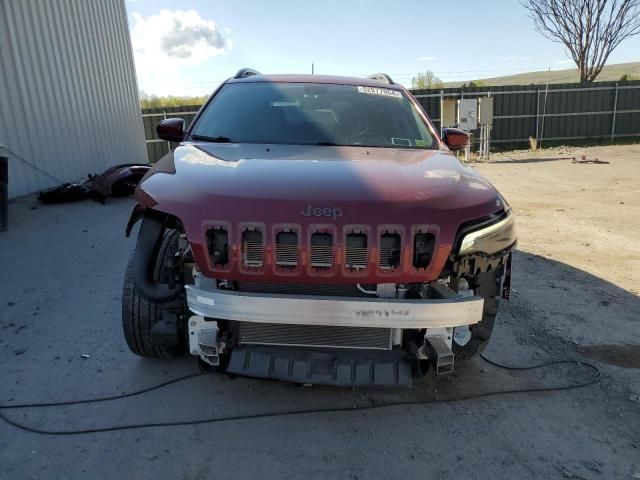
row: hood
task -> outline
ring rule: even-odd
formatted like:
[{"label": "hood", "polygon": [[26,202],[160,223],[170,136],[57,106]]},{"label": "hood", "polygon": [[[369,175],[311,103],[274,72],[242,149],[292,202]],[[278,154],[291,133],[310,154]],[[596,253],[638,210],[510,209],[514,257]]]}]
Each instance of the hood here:
[{"label": "hood", "polygon": [[155,202],[157,209],[177,215],[185,208],[218,218],[228,216],[236,220],[257,220],[242,217],[257,215],[262,222],[266,216],[276,221],[293,221],[305,207],[341,209],[343,221],[349,223],[374,220],[378,223],[399,222],[398,215],[429,214],[448,215],[455,212],[464,221],[494,213],[503,207],[496,189],[475,170],[462,164],[449,151],[392,149],[355,147],[292,146],[288,145],[188,144],[177,148],[173,154],[157,164],[143,181],[141,188]]},{"label": "hood", "polygon": [[241,223],[262,223],[268,230],[275,224],[295,224],[305,228],[313,224],[330,224],[338,228],[353,225],[400,225],[408,231],[417,224],[434,226],[439,232],[439,244],[450,247],[460,224],[495,213],[504,207],[502,199],[493,186],[475,170],[462,164],[450,151],[349,147],[240,144],[215,144],[194,143],[182,145],[160,161],[140,184],[137,199],[145,206],[174,215],[182,221],[190,242],[201,242],[203,226],[215,220],[235,225]]}]

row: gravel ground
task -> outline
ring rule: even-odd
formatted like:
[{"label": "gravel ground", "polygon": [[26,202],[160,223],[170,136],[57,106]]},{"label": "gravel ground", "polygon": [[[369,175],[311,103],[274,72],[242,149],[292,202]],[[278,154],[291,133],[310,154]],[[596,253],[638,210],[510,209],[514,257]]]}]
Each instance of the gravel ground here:
[{"label": "gravel ground", "polygon": [[[495,163],[475,165],[499,187],[519,216],[520,245],[514,261],[514,299],[502,308],[487,356],[507,364],[524,365],[551,359],[579,358],[596,363],[604,374],[599,385],[571,391],[502,395],[467,401],[391,407],[362,411],[285,416],[194,426],[149,429],[74,436],[47,436],[24,432],[0,422],[0,479],[154,478],[159,479],[257,478],[356,479],[383,478],[528,478],[640,479],[640,299],[638,295],[640,244],[638,239],[640,146],[590,149],[586,156],[611,163],[573,164],[574,150],[499,155]],[[0,264],[4,273],[0,299],[0,404],[92,397],[134,390],[198,370],[192,357],[167,362],[138,359],[127,351],[120,329],[120,299],[122,275],[134,241],[122,236],[132,200],[110,200],[105,206],[92,202],[42,207],[30,196],[11,204],[11,230],[0,235]],[[466,394],[564,384],[585,379],[584,367],[562,366],[527,372],[501,371],[476,358],[445,378],[426,377],[410,389],[343,389],[295,386],[277,382],[209,376],[197,378],[142,396],[110,403],[31,410],[3,411],[8,417],[37,428],[59,430],[312,408],[371,406],[389,402],[446,399]]]}]

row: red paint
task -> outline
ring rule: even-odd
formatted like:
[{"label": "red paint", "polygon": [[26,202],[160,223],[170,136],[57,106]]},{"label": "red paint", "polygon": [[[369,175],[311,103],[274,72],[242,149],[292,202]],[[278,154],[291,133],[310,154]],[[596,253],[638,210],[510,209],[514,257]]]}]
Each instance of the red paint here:
[{"label": "red paint", "polygon": [[[492,185],[476,171],[460,163],[439,139],[439,150],[252,144],[223,144],[187,142],[159,161],[139,185],[135,198],[144,206],[173,215],[182,222],[199,268],[205,276],[223,279],[275,282],[329,283],[403,283],[429,281],[439,277],[450,254],[455,235],[460,225],[501,211],[504,207],[502,199]],[[383,87],[403,91],[415,104],[437,139],[437,133],[430,120],[409,92],[400,85],[359,78],[299,75],[258,75],[227,81],[233,83],[270,82],[327,83]],[[240,234],[247,224],[257,225],[262,230],[265,246],[263,268],[248,268],[241,265]],[[368,232],[368,268],[364,271],[348,271],[344,266],[344,248],[346,235],[354,229]],[[333,233],[335,264],[330,270],[313,269],[309,264],[310,235],[320,230]],[[298,232],[300,263],[294,271],[275,266],[275,237],[284,228]],[[402,252],[400,264],[395,270],[381,270],[378,266],[379,235],[389,229],[402,234]],[[213,268],[206,246],[205,232],[214,226],[228,229],[231,262],[224,267]],[[419,231],[433,233],[436,239],[434,256],[427,270],[417,270],[412,266],[413,234]],[[447,129],[449,149],[468,143],[468,135],[455,129]],[[186,137],[204,109],[205,104],[187,131]],[[310,211],[323,213],[319,216],[302,214]],[[167,120],[167,125],[180,126]]]},{"label": "red paint", "polygon": [[[175,216],[182,222],[199,268],[206,276],[228,279],[250,279],[268,282],[291,281],[310,283],[330,281],[334,283],[403,283],[432,280],[438,277],[448,258],[456,231],[460,224],[495,213],[503,208],[503,203],[493,186],[476,171],[463,165],[449,151],[375,148],[279,145],[187,143],[158,163],[140,185],[136,198],[144,205]],[[369,267],[365,273],[345,271],[344,265],[344,237],[353,224],[370,227],[369,244],[370,248]],[[240,237],[242,221],[265,225],[265,266],[257,271],[241,268]],[[299,231],[301,265],[296,272],[282,272],[274,265],[276,224],[292,226]],[[320,227],[333,231],[337,265],[329,272],[314,270],[307,264],[310,235]],[[403,234],[401,266],[391,272],[378,269],[378,235],[382,228],[393,228]],[[205,231],[215,225],[228,226],[231,260],[226,269],[213,269],[206,248]],[[435,234],[437,247],[429,269],[417,271],[412,265],[412,233],[419,224]],[[324,209],[340,209],[343,215],[337,218],[301,215],[308,206]]]},{"label": "red paint", "polygon": [[470,143],[470,135],[466,132],[462,130],[455,128],[444,128],[443,131],[443,135],[442,139],[449,149],[453,151],[457,151],[466,149]]},{"label": "red paint", "polygon": [[162,120],[157,126],[156,129],[157,134],[160,139],[172,142],[181,142],[184,138],[185,121],[180,118],[170,118]]}]

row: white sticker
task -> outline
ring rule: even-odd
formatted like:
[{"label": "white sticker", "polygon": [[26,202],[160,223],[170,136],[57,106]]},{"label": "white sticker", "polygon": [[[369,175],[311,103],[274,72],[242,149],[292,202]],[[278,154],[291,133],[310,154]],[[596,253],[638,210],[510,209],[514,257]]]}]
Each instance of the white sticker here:
[{"label": "white sticker", "polygon": [[202,304],[206,305],[215,306],[215,300],[207,297],[197,295],[196,297],[196,301]]},{"label": "white sticker", "polygon": [[402,98],[401,92],[395,90],[383,88],[376,87],[362,86],[357,87],[358,92],[367,94],[376,95],[388,96],[398,98]]}]

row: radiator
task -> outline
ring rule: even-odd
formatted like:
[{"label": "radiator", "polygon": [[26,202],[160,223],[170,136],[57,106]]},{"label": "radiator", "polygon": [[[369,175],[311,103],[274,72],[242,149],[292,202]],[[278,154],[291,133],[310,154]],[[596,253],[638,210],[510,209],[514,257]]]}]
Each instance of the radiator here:
[{"label": "radiator", "polygon": [[311,325],[296,325],[242,322],[236,322],[235,332],[237,344],[303,346],[343,348],[374,349],[390,350],[391,346],[391,329],[379,328],[347,327],[334,327]]}]

